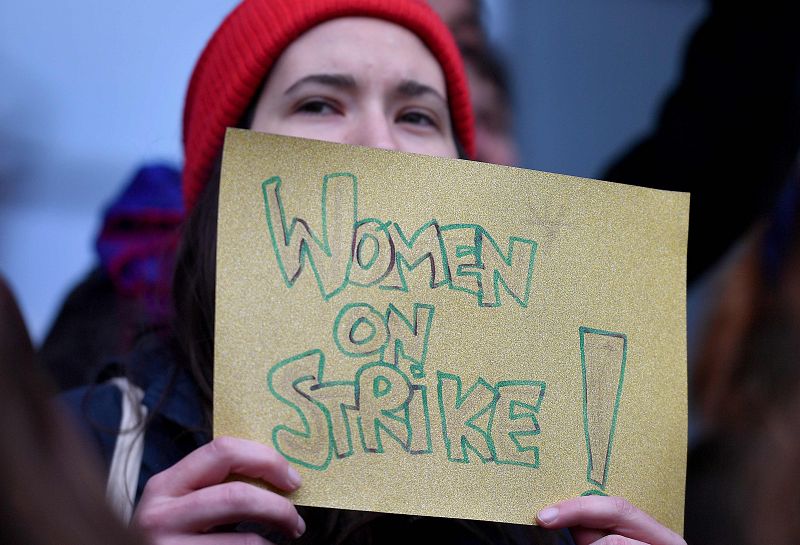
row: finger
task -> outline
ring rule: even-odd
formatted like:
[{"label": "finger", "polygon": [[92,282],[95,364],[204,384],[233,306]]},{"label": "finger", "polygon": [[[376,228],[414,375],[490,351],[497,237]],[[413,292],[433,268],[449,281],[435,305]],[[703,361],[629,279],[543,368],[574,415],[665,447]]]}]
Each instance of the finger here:
[{"label": "finger", "polygon": [[649,545],[637,540],[627,538],[617,535],[610,535],[606,532],[588,528],[580,528],[574,527],[569,529],[575,545],[619,545],[623,544],[628,545],[637,544]]},{"label": "finger", "polygon": [[180,536],[158,542],[158,545],[274,545],[274,543],[253,533],[220,533],[218,534],[211,534],[191,536]]},{"label": "finger", "polygon": [[571,527],[569,531],[576,545],[588,545],[593,544],[609,534],[608,532],[603,531],[591,528]]},{"label": "finger", "polygon": [[147,533],[158,533],[168,535],[204,532],[218,526],[246,521],[255,522],[276,528],[292,538],[297,538],[305,532],[305,523],[289,500],[278,494],[243,482],[234,481],[200,489],[184,496],[161,502],[152,508],[146,508],[137,514],[136,523]]},{"label": "finger", "polygon": [[585,496],[564,501],[544,509],[537,514],[537,520],[543,527],[552,528],[579,527],[592,529],[605,530],[609,533],[619,534],[628,538],[642,540],[653,545],[686,545],[682,538],[656,521],[623,498],[600,496]]},{"label": "finger", "polygon": [[633,539],[618,535],[607,535],[596,541],[590,542],[593,545],[649,545],[649,544]]},{"label": "finger", "polygon": [[286,491],[293,491],[301,485],[301,478],[295,469],[291,467],[284,457],[268,446],[252,441],[230,437],[220,437],[192,452],[170,468],[152,477],[146,487],[157,490],[159,495],[181,496],[191,491],[222,483],[231,473],[262,480]]}]

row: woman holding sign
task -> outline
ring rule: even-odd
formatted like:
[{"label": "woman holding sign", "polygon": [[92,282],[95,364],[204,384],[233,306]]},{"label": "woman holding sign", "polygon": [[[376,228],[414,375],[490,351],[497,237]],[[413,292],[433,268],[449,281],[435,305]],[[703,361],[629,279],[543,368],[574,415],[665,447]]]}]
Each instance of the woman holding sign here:
[{"label": "woman holding sign", "polygon": [[[129,513],[134,489],[142,493],[133,519],[158,543],[267,543],[258,536],[266,528],[271,540],[300,539],[310,543],[356,543],[406,541],[432,538],[450,543],[530,543],[559,539],[531,527],[318,509],[297,509],[275,490],[289,492],[301,486],[300,477],[284,458],[267,446],[231,437],[209,442],[212,374],[216,221],[220,158],[226,126],[238,126],[266,132],[447,157],[474,156],[473,122],[466,81],[458,51],[446,27],[423,2],[411,0],[245,0],[228,16],[209,42],[196,67],[189,86],[184,115],[184,197],[191,216],[186,225],[174,280],[176,327],[168,342],[161,338],[135,355],[126,377],[96,388],[87,397],[73,393],[74,403],[82,403],[93,418],[123,432],[111,439],[94,429],[111,466],[109,492],[122,511]],[[554,529],[572,527],[577,543],[642,543],[678,545],[684,540],[620,498],[592,497],[573,499],[540,511],[538,525]],[[260,530],[246,534],[230,525],[245,521],[258,523]],[[269,489],[228,479],[238,474],[268,485]],[[144,419],[145,434],[125,433]]]}]

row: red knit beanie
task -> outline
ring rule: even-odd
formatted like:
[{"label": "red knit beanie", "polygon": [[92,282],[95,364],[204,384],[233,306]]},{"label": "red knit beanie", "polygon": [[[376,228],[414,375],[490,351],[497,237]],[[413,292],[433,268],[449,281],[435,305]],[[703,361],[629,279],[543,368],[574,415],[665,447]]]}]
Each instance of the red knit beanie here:
[{"label": "red knit beanie", "polygon": [[423,0],[244,0],[227,17],[211,38],[200,57],[190,80],[184,109],[183,132],[185,159],[183,178],[183,192],[187,210],[193,207],[207,181],[214,163],[221,151],[226,128],[238,124],[263,80],[284,49],[304,32],[325,21],[341,17],[362,16],[378,18],[400,25],[418,36],[437,59],[445,76],[450,111],[456,138],[469,158],[474,157],[474,123],[467,82],[460,54],[449,30]]}]

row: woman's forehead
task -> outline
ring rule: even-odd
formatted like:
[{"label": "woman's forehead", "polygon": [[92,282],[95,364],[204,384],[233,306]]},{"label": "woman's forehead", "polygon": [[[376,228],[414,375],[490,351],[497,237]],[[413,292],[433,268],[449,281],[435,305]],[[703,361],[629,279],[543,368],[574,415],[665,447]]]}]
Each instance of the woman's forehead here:
[{"label": "woman's forehead", "polygon": [[270,79],[276,76],[293,80],[314,73],[335,73],[352,75],[359,83],[374,79],[390,79],[419,81],[445,94],[445,79],[441,68],[434,56],[417,36],[406,28],[384,20],[364,17],[347,17],[324,22],[301,35],[284,51],[274,67]]}]

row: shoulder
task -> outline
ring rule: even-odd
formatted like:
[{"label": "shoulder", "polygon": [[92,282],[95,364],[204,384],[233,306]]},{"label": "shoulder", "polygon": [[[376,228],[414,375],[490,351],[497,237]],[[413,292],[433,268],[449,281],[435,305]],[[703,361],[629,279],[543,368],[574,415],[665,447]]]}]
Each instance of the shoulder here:
[{"label": "shoulder", "polygon": [[153,335],[138,342],[136,349],[123,360],[124,365],[110,366],[104,376],[111,377],[104,382],[67,391],[59,396],[59,401],[71,415],[87,440],[104,461],[107,472],[113,472],[114,460],[123,457],[126,464],[132,463],[134,452],[139,460],[139,489],[153,475],[167,468],[210,439],[210,435],[203,404],[198,389],[188,372],[176,363],[169,343],[159,336]]},{"label": "shoulder", "polygon": [[63,392],[56,398],[56,402],[75,424],[79,431],[101,457],[107,468],[112,456],[120,427],[122,412],[122,392],[113,382],[109,381],[104,383],[84,386]]}]

